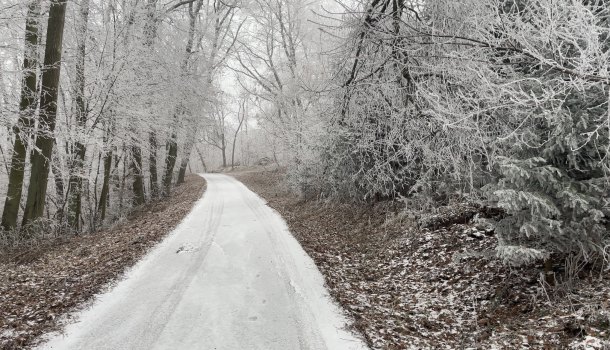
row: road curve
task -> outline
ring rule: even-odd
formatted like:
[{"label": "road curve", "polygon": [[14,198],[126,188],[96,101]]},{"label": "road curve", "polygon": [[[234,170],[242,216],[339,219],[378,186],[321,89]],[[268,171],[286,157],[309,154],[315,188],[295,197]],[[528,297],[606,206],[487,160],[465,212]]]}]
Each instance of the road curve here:
[{"label": "road curve", "polygon": [[363,343],[344,328],[346,321],[339,308],[331,301],[323,283],[323,278],[315,265],[292,236],[279,214],[267,206],[264,201],[232,177],[218,174],[206,174],[207,191],[180,225],[161,243],[131,270],[121,282],[110,291],[97,297],[93,305],[76,316],[77,322],[68,325],[63,334],[53,335],[40,349],[152,349],[293,350],[300,349],[323,350],[352,350],[367,349]]}]

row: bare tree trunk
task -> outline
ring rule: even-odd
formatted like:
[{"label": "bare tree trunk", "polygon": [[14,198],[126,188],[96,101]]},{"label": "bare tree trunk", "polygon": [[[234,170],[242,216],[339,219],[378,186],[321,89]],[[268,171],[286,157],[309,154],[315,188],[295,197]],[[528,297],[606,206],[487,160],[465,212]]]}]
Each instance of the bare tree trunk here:
[{"label": "bare tree trunk", "polygon": [[104,155],[104,174],[99,202],[99,209],[100,221],[102,224],[106,217],[106,210],[109,197],[109,186],[112,161],[113,154],[112,151],[108,151],[106,155]]},{"label": "bare tree trunk", "polygon": [[[120,155],[119,157],[119,152],[118,147],[114,149],[114,169],[118,169],[122,159],[123,161],[123,169],[125,172],[126,162],[125,164],[126,152],[126,146],[124,142],[121,148],[122,154],[122,158]],[[121,177],[118,171],[115,171],[111,177],[111,181],[112,183],[113,181],[115,190],[117,191],[120,189]]]},{"label": "bare tree trunk", "polygon": [[133,206],[138,206],[144,204],[145,202],[144,181],[142,171],[142,159],[141,148],[134,144],[131,148],[131,155],[132,159],[130,164],[131,172],[134,177],[132,187],[134,196],[133,201]]},{"label": "bare tree trunk", "polygon": [[181,164],[178,175],[177,184],[181,184],[185,182],[186,170],[189,165],[189,159],[185,157],[185,158],[182,159]]},{"label": "bare tree trunk", "polygon": [[52,154],[51,167],[54,178],[55,187],[57,200],[56,203],[57,210],[55,216],[58,222],[62,224],[64,219],[65,205],[65,191],[64,180],[62,176],[61,167],[61,161],[57,152],[57,148],[55,146]]},{"label": "bare tree trunk", "polygon": [[[240,131],[244,123],[246,116],[246,101],[245,99],[240,102],[240,107],[238,113],[238,117],[239,123],[234,134],[232,146],[231,163],[231,168],[234,169],[235,163],[234,164],[235,156],[235,150],[237,138]],[[241,114],[241,118],[240,119],[239,114]]]},{"label": "bare tree trunk", "polygon": [[166,147],[167,153],[165,165],[165,169],[163,177],[163,196],[169,196],[171,189],[173,173],[176,161],[178,149],[177,142],[177,136],[173,130],[168,140]]},{"label": "bare tree trunk", "polygon": [[[76,121],[77,128],[83,133],[86,127],[87,115],[84,92],[85,86],[85,61],[87,32],[90,0],[82,0],[80,6],[80,14],[77,37],[78,43],[77,47],[76,68],[76,82],[74,94],[75,96]],[[82,171],[86,153],[86,146],[81,139],[75,143],[74,149],[73,162],[71,169],[68,191],[68,222],[69,226],[76,230],[80,230],[83,178]]]},{"label": "bare tree trunk", "polygon": [[224,131],[221,136],[221,144],[222,160],[222,164],[223,168],[226,168],[227,166],[226,147],[226,141]]},{"label": "bare tree trunk", "polygon": [[196,127],[191,127],[193,128],[189,128],[182,158],[178,175],[177,184],[181,184],[184,183],[185,176],[186,172],[186,168],[189,164],[191,153],[196,141],[196,136],[198,131]]},{"label": "bare tree trunk", "polygon": [[[88,207],[89,229],[91,231],[95,230],[97,219],[97,204],[99,200],[98,195],[98,188],[100,168],[102,163],[102,152],[99,152],[97,158],[97,166],[95,170],[95,178],[92,186],[88,185],[85,187],[87,195],[86,198],[86,202]],[[88,178],[92,178],[93,168],[93,163],[89,167],[89,173]],[[93,200],[91,200],[91,189],[93,189]]]},{"label": "bare tree trunk", "polygon": [[183,157],[181,161],[180,167],[177,180],[177,184],[181,184],[184,183],[186,173],[186,169],[189,164],[190,156],[192,152],[192,146],[188,147],[187,145],[188,148],[186,148],[185,153],[186,153]]},{"label": "bare tree trunk", "polygon": [[234,138],[232,147],[231,162],[231,169],[233,170],[235,166],[235,149],[237,137],[237,133],[236,133]]},{"label": "bare tree trunk", "polygon": [[195,148],[197,152],[203,167],[204,172],[207,172],[207,166],[204,159],[203,155],[199,148],[196,145]]},{"label": "bare tree trunk", "polygon": [[[106,217],[106,210],[109,197],[110,182],[113,154],[112,149],[110,149],[105,153],[103,162],[104,164],[103,177],[101,193],[100,195],[98,208],[99,218],[100,223],[104,224],[103,223]],[[110,127],[108,133],[104,141],[105,146],[109,145],[110,131]]]},{"label": "bare tree trunk", "polygon": [[157,153],[158,145],[156,133],[155,131],[150,131],[149,136],[149,142],[150,152],[149,156],[150,188],[151,198],[157,198],[159,195],[158,174],[157,169]]},{"label": "bare tree trunk", "polygon": [[29,5],[26,21],[23,71],[20,106],[20,114],[17,123],[14,127],[15,138],[13,148],[13,153],[10,167],[8,189],[2,219],[2,227],[6,230],[15,228],[17,224],[18,215],[22,194],[25,164],[27,155],[27,145],[31,135],[31,129],[33,125],[33,115],[35,108],[37,84],[37,77],[36,70],[38,63],[37,47],[40,27],[38,22],[40,18],[41,4],[41,0],[32,0]]},{"label": "bare tree trunk", "polygon": [[45,202],[48,182],[49,166],[54,143],[53,134],[56,122],[58,89],[60,74],[63,37],[67,0],[56,0],[51,2],[47,30],[44,65],[40,103],[39,131],[36,140],[36,145],[31,156],[31,172],[23,221],[24,226],[34,220],[41,217],[44,212]]},{"label": "bare tree trunk", "polygon": [[[120,214],[124,208],[124,195],[126,186],[127,170],[128,166],[127,165],[127,153],[126,149],[127,149],[125,145],[123,145],[123,166],[122,177],[120,177],[120,181],[121,182],[117,181],[117,188],[119,195],[119,203],[118,208]],[[117,161],[115,164],[115,168],[116,168],[121,159],[117,157]],[[118,178],[118,171],[117,176]]]}]

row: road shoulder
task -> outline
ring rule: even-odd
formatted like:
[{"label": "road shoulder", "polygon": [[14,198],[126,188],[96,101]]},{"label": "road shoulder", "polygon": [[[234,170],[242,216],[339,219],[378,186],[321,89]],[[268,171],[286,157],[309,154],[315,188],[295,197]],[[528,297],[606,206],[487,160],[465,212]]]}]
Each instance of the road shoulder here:
[{"label": "road shoulder", "polygon": [[41,335],[61,328],[63,320],[71,313],[78,310],[96,295],[111,286],[132,266],[179,224],[190,211],[196,201],[200,199],[205,189],[205,181],[197,175],[190,175],[184,185],[178,186],[169,198],[145,206],[136,211],[126,220],[108,229],[91,234],[74,237],[43,247],[32,247],[26,254],[0,263],[0,349],[22,349],[36,345]]}]

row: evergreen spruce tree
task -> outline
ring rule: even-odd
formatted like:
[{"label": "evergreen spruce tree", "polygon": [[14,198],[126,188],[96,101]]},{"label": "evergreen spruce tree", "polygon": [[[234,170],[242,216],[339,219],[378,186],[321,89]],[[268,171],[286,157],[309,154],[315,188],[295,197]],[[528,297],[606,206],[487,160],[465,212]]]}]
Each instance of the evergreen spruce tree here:
[{"label": "evergreen spruce tree", "polygon": [[603,107],[608,91],[607,87],[581,92],[573,91],[566,96],[563,105],[556,115],[548,109],[533,116],[526,131],[507,141],[512,145],[507,156],[499,157],[497,169],[499,181],[493,188],[493,195],[499,207],[503,208],[508,215],[497,224],[497,232],[499,236],[498,256],[507,263],[517,265],[548,258],[551,253],[584,253],[585,257],[594,252],[602,252],[609,239],[607,221],[609,204],[607,174],[608,128],[597,128],[596,123],[605,112]]},{"label": "evergreen spruce tree", "polygon": [[[578,253],[587,258],[593,253],[602,253],[608,242],[609,193],[608,173],[609,169],[608,99],[610,87],[608,79],[604,80],[602,67],[597,67],[592,48],[597,47],[606,52],[610,47],[607,12],[607,1],[556,4],[554,16],[566,19],[561,34],[556,29],[552,20],[544,22],[549,9],[543,4],[507,1],[506,14],[524,27],[537,30],[533,35],[538,39],[520,39],[513,35],[506,39],[508,45],[524,53],[510,58],[506,61],[514,64],[513,80],[519,88],[525,102],[515,106],[511,115],[504,116],[514,127],[514,133],[500,145],[506,151],[496,161],[497,184],[491,186],[492,197],[508,215],[499,222],[497,228],[499,243],[497,250],[498,256],[507,263],[517,265],[547,258],[554,253],[566,254]],[[594,37],[586,28],[587,24],[590,28],[598,28]],[[586,12],[584,17],[575,16]]]}]

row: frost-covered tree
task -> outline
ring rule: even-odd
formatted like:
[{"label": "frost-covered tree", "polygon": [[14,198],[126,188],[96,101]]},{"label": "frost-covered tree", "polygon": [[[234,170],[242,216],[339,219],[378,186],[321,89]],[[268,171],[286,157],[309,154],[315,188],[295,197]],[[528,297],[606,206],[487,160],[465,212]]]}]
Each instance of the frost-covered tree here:
[{"label": "frost-covered tree", "polygon": [[357,3],[342,20],[349,30],[336,61],[340,79],[334,97],[333,117],[329,119],[331,134],[324,148],[325,167],[319,182],[326,193],[359,198],[420,194],[442,200],[455,194],[484,196],[509,214],[498,223],[498,256],[508,263],[529,262],[556,252],[601,252],[607,243],[608,151],[609,43],[607,1],[517,1],[499,0],[454,2],[446,1],[424,2],[372,0]]},{"label": "frost-covered tree", "polygon": [[[341,21],[350,29],[336,57],[337,74],[333,113],[329,122],[332,133],[325,147],[327,160],[321,181],[330,180],[325,187],[326,193],[359,198],[375,198],[422,193],[429,197],[454,191],[471,192],[482,180],[489,152],[487,145],[497,132],[489,114],[481,111],[495,102],[495,93],[486,85],[481,85],[479,80],[492,79],[495,74],[485,62],[487,54],[479,47],[460,44],[458,37],[467,35],[473,31],[472,15],[480,12],[476,4],[439,1],[424,3],[405,1],[381,0],[356,2]],[[473,71],[479,72],[480,76],[472,75]]]},{"label": "frost-covered tree", "polygon": [[[178,172],[178,182],[183,181],[192,149],[204,126],[215,99],[220,71],[235,44],[239,26],[240,2],[214,1],[155,1],[91,0],[60,2],[6,0],[0,4],[3,31],[0,35],[0,116],[2,123],[0,149],[7,175],[12,174],[4,209],[3,229],[18,230],[19,208],[25,206],[23,221],[28,224],[43,220],[48,233],[89,231],[117,219],[133,208],[160,194],[159,181],[165,194],[169,193]],[[45,48],[44,42],[56,38],[46,24],[49,11],[58,3],[67,4],[61,51],[51,44],[45,47],[61,53],[61,61],[43,65],[39,62]],[[23,182],[30,183],[31,200],[25,204],[20,195]],[[57,85],[41,82],[47,73],[58,72],[61,66],[61,74],[55,74]],[[164,150],[163,144],[172,146]]]},{"label": "frost-covered tree", "polygon": [[57,121],[59,89],[65,18],[67,5],[67,0],[57,0],[51,2],[48,20],[45,47],[44,63],[41,78],[41,86],[39,110],[40,114],[38,119],[35,145],[31,154],[30,169],[31,167],[26,204],[24,208],[23,227],[43,216],[44,212],[52,152],[55,144],[54,133]]},{"label": "frost-covered tree", "polygon": [[286,156],[286,163],[290,170],[290,178],[296,187],[300,187],[307,181],[309,169],[315,162],[315,146],[322,134],[319,129],[321,125],[321,116],[326,107],[321,101],[323,94],[322,90],[329,84],[330,76],[325,68],[326,60],[324,49],[328,47],[320,42],[318,28],[313,19],[312,11],[320,6],[319,0],[311,2],[270,0],[256,0],[249,3],[245,8],[249,16],[245,25],[246,31],[240,38],[231,67],[236,72],[239,85],[252,96],[253,107],[257,110],[259,125],[269,134],[280,142]]},{"label": "frost-covered tree", "polygon": [[[2,228],[6,230],[14,229],[17,225],[18,215],[22,194],[28,143],[31,136],[37,98],[36,94],[38,77],[37,72],[39,58],[38,49],[38,43],[41,30],[39,22],[41,18],[41,1],[34,0],[29,2],[27,11],[24,38],[22,77],[18,119],[14,127],[14,141],[12,147],[11,163],[8,173],[8,188],[2,216]],[[0,82],[4,90],[4,80]]]},{"label": "frost-covered tree", "polygon": [[496,170],[499,177],[497,184],[489,186],[498,205],[510,214],[498,224],[499,244],[498,255],[507,262],[517,264],[547,257],[553,252],[590,254],[603,252],[608,242],[609,189],[608,176],[608,150],[610,146],[608,129],[610,80],[609,74],[610,44],[610,9],[606,1],[539,1],[535,2],[505,2],[496,17],[496,27],[508,23],[499,34],[500,45],[510,47],[502,58],[514,62],[514,70],[508,80],[513,108],[505,116],[515,128],[500,140],[499,145],[505,151],[496,161]]}]

